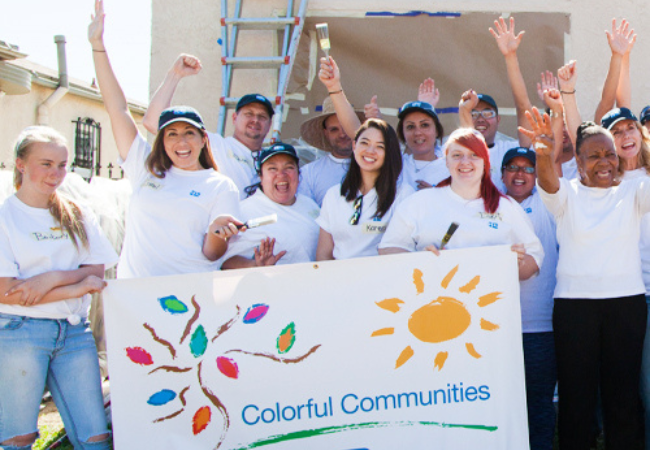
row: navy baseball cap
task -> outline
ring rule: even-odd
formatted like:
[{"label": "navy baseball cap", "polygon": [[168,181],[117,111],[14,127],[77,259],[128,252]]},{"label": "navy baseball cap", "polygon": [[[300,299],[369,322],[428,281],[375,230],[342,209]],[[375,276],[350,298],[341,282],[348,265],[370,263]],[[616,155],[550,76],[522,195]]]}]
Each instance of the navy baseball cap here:
[{"label": "navy baseball cap", "polygon": [[185,122],[205,131],[205,127],[202,118],[196,109],[188,106],[175,106],[163,110],[159,118],[158,130],[162,130],[166,126],[176,122]]},{"label": "navy baseball cap", "polygon": [[272,104],[269,99],[264,96],[260,94],[248,94],[241,97],[238,102],[236,106],[236,111],[238,111],[243,107],[252,103],[259,103],[267,109],[268,114],[272,117],[274,114],[274,110]]},{"label": "navy baseball cap", "polygon": [[505,154],[503,158],[502,165],[501,169],[503,170],[514,158],[520,156],[526,158],[535,168],[536,164],[536,153],[529,148],[523,147],[516,147],[508,150]]},{"label": "navy baseball cap", "polygon": [[494,108],[496,113],[498,114],[498,108],[494,98],[486,94],[478,94],[477,96],[479,101],[482,101],[488,104]]},{"label": "navy baseball cap", "polygon": [[406,103],[399,109],[398,117],[401,121],[408,113],[415,111],[420,111],[424,113],[437,120],[439,120],[436,112],[434,107],[430,104],[426,102],[415,101]]},{"label": "navy baseball cap", "polygon": [[627,108],[616,108],[611,110],[602,117],[601,122],[602,126],[608,130],[610,130],[617,123],[621,121],[626,120],[638,121],[637,117]]},{"label": "navy baseball cap", "polygon": [[257,170],[261,171],[262,164],[272,157],[279,154],[284,154],[288,155],[292,157],[299,163],[299,158],[296,151],[294,147],[289,144],[279,142],[266,149],[260,151],[259,157],[257,160]]},{"label": "navy baseball cap", "polygon": [[650,121],[650,106],[645,106],[641,112],[640,116],[639,120],[640,119],[641,124],[645,124],[649,119]]}]

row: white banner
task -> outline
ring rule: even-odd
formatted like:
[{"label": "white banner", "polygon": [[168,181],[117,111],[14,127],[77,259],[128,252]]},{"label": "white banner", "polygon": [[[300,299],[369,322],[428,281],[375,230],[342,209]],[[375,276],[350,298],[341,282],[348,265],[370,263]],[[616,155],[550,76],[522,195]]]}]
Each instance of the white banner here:
[{"label": "white banner", "polygon": [[104,292],[115,445],[117,449],[313,449],[334,450],[457,449],[528,449],[527,424],[516,255],[507,246],[445,251],[438,257],[429,252],[211,273],[112,281]]}]

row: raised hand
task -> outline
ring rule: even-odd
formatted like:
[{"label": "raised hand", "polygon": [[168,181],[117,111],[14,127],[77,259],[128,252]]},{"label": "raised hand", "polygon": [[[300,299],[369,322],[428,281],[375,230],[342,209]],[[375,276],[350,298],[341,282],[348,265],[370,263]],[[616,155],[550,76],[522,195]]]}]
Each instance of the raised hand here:
[{"label": "raised hand", "polygon": [[542,115],[536,107],[532,107],[532,113],[526,110],[525,114],[531,129],[529,130],[519,126],[519,131],[531,139],[534,149],[538,156],[551,157],[552,159],[554,152],[554,141],[550,117],[546,113]]},{"label": "raised hand", "polygon": [[570,61],[570,62],[558,69],[558,80],[561,93],[562,92],[570,92],[575,91],[575,89],[577,78],[577,62],[574,60]]},{"label": "raised hand", "polygon": [[541,101],[545,101],[544,98],[544,93],[546,90],[553,89],[559,90],[559,82],[557,78],[553,74],[553,73],[547,70],[546,72],[542,72],[540,78],[540,82],[537,83],[537,90],[538,96]]},{"label": "raised hand", "polygon": [[340,70],[334,59],[330,56],[329,58],[324,58],[324,57],[320,59],[321,64],[319,74],[319,78],[328,90],[330,92],[335,92],[341,90]]},{"label": "raised hand", "polygon": [[275,238],[271,238],[267,237],[267,238],[261,240],[260,244],[255,250],[255,261],[257,266],[269,266],[274,265],[288,252],[282,251],[275,255],[273,254],[275,242],[276,242]]},{"label": "raised hand", "polygon": [[366,119],[375,118],[379,119],[382,117],[380,109],[378,105],[377,99],[378,99],[377,95],[374,95],[368,104],[364,105],[364,114]]},{"label": "raised hand", "polygon": [[560,93],[558,89],[553,88],[551,89],[546,89],[543,93],[542,99],[547,106],[555,113],[562,113],[564,108],[562,98]]},{"label": "raised hand", "polygon": [[418,101],[425,102],[431,104],[435,108],[439,102],[440,96],[438,89],[435,88],[435,81],[431,78],[426,78],[420,85],[418,91]]},{"label": "raised hand", "polygon": [[518,48],[520,44],[525,31],[522,31],[517,34],[515,32],[515,22],[514,17],[510,17],[509,26],[502,16],[498,21],[494,21],[495,29],[489,28],[490,32],[495,39],[498,47],[502,54],[505,56],[516,54]]},{"label": "raised hand", "polygon": [[171,69],[175,73],[182,78],[184,77],[198,74],[202,69],[202,65],[199,59],[195,56],[187,54],[180,54]]},{"label": "raised hand", "polygon": [[470,112],[477,106],[479,102],[478,95],[475,91],[470,89],[464,92],[461,97],[459,104],[459,109],[465,110]]},{"label": "raised hand", "polygon": [[629,22],[623,18],[619,26],[616,25],[616,21],[615,17],[612,21],[612,32],[605,31],[611,51],[617,54],[624,55],[630,52],[633,47],[637,37],[633,29],[629,29]]},{"label": "raised hand", "polygon": [[93,49],[97,51],[101,51],[105,50],[103,41],[104,25],[104,20],[105,16],[103,8],[103,0],[95,0],[95,13],[91,15],[91,22],[88,27],[88,39]]}]

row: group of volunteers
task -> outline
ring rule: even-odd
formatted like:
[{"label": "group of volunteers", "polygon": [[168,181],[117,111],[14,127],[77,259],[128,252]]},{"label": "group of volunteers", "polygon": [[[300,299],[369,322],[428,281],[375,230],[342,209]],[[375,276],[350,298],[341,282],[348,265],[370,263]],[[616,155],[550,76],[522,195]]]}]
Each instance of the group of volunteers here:
[{"label": "group of volunteers", "polygon": [[[650,291],[650,137],[643,124],[650,119],[650,107],[642,111],[640,121],[630,110],[629,58],[636,38],[625,19],[606,33],[612,57],[594,122],[582,122],[576,101],[577,64],[574,60],[553,73],[544,73],[537,87],[547,113],[532,107],[516,56],[524,32],[514,33],[514,19],[496,21],[490,31],[504,57],[520,126],[517,140],[497,139],[500,112],[494,98],[471,89],[461,94],[459,106],[460,127],[446,137],[435,107],[440,96],[432,79],[423,80],[416,98],[400,108],[396,130],[383,119],[375,98],[359,112],[346,98],[336,60],[322,57],[318,77],[329,92],[321,114],[301,126],[302,139],[328,154],[302,168],[295,148],[281,141],[263,149],[274,113],[273,104],[260,93],[241,96],[232,115],[233,135],[227,138],[207,131],[199,112],[188,106],[169,106],[180,80],[201,71],[198,58],[181,54],[153,96],[143,124],[155,137],[152,145],[139,133],[112,67],[103,41],[104,17],[102,0],[97,0],[88,32],[99,88],[110,119],[121,165],[132,188],[124,245],[119,257],[118,278],[145,277],[372,256],[427,250],[439,254],[443,238],[452,222],[459,227],[445,248],[452,249],[509,244],[518,260],[530,449],[552,449],[556,424],[553,398],[557,382],[559,397],[559,443],[561,450],[590,449],[597,406],[602,406],[606,449],[633,449],[642,434],[639,397],[648,408],[646,428],[650,433],[650,338],[644,347],[647,323],[646,291]],[[36,439],[40,399],[46,386],[51,391],[75,449],[110,449],[95,347],[87,319],[90,294],[104,289],[103,274],[118,258],[89,210],[57,192],[66,174],[69,146],[59,133],[47,127],[29,127],[22,132],[15,147],[15,193],[0,206],[0,306],[0,446],[5,449],[28,449]],[[277,221],[258,228],[246,227],[248,220],[276,214]]]}]

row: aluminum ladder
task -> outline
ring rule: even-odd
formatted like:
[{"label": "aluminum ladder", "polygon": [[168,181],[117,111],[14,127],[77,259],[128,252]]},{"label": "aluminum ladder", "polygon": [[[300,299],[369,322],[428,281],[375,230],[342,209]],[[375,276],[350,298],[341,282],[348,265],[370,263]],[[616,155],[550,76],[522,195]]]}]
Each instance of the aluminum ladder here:
[{"label": "aluminum ladder", "polygon": [[[278,70],[278,81],[275,99],[271,99],[275,112],[272,125],[272,142],[280,141],[280,138],[287,86],[291,74],[300,37],[303,29],[308,0],[300,0],[298,14],[294,16],[294,0],[288,0],[286,17],[275,17],[241,18],[242,0],[237,0],[232,18],[228,16],[228,0],[221,0],[222,93],[220,99],[219,119],[217,133],[224,134],[228,108],[234,108],[239,98],[231,96],[232,77],[236,68],[251,69],[265,69],[272,68]],[[280,55],[276,56],[248,57],[239,57],[235,56],[238,35],[240,30],[284,30],[284,37]],[[229,40],[229,27],[232,36]]]}]

